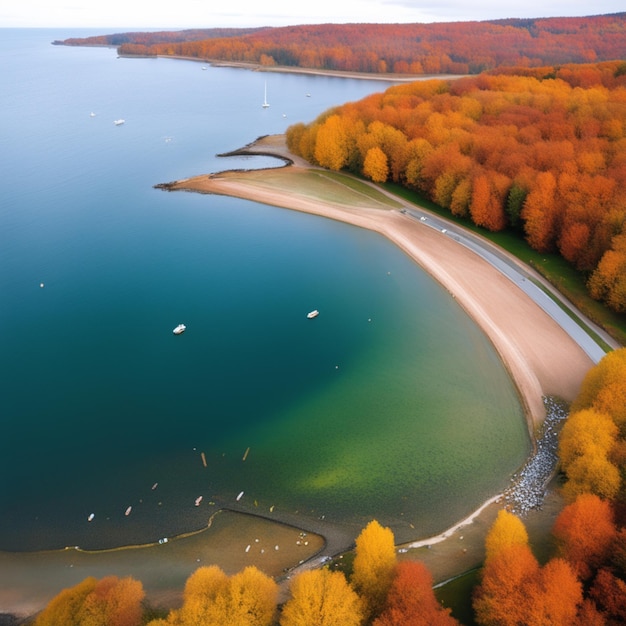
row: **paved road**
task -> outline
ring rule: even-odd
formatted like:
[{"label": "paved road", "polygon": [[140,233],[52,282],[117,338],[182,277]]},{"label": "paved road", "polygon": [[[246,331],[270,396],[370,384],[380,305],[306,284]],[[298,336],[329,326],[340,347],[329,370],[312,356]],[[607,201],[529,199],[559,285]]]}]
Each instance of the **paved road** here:
[{"label": "paved road", "polygon": [[485,239],[429,212],[405,204],[403,212],[431,228],[438,230],[444,235],[467,247],[490,263],[528,295],[566,331],[596,364],[606,353],[599,340],[615,348],[620,347],[607,333],[590,321],[534,270]]}]

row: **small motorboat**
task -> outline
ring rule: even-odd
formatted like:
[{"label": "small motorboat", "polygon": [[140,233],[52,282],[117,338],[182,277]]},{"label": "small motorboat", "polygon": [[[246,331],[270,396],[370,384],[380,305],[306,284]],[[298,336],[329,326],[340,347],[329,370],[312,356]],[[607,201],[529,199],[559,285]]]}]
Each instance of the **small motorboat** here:
[{"label": "small motorboat", "polygon": [[313,310],[307,314],[307,318],[310,319],[312,319],[318,316],[319,315],[319,311],[317,310]]},{"label": "small motorboat", "polygon": [[119,126],[124,124],[125,122],[125,120],[123,119],[118,119],[113,121],[114,125]]},{"label": "small motorboat", "polygon": [[183,333],[186,329],[186,328],[185,324],[179,324],[173,329],[173,333],[176,335],[179,335]]}]

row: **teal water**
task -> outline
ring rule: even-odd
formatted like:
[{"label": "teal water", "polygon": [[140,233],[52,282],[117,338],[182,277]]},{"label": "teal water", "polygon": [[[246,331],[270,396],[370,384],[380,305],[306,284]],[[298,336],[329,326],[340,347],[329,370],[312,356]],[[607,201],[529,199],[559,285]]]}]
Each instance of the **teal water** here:
[{"label": "teal water", "polygon": [[[444,291],[402,253],[378,235],[332,221],[231,198],[155,191],[153,184],[232,167],[262,167],[271,159],[220,159],[214,155],[237,148],[262,135],[283,132],[291,122],[309,121],[331,106],[384,89],[387,84],[371,81],[260,73],[161,59],[117,59],[114,50],[57,47],[49,42],[84,33],[10,30],[0,36],[0,64],[5,86],[0,93],[0,165],[4,174],[0,211],[0,550],[32,550],[77,545],[87,548],[146,542],[203,526],[216,505],[240,504],[259,511],[287,511],[360,526],[373,518],[392,526],[398,539],[409,539],[443,530],[502,488],[529,452],[528,434],[517,394],[490,343]],[[178,338],[170,331],[182,321],[189,329]],[[261,109],[265,79],[271,108]],[[314,307],[322,312],[314,321],[305,317]]]}]

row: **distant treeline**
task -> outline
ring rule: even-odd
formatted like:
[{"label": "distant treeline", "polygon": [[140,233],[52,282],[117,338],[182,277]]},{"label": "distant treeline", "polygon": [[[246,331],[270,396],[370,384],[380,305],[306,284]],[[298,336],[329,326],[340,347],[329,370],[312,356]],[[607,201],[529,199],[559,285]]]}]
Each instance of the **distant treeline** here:
[{"label": "distant treeline", "polygon": [[190,29],[178,31],[138,32],[128,32],[94,36],[85,38],[70,38],[63,40],[54,40],[53,45],[84,46],[88,45],[101,46],[119,46],[130,43],[149,46],[155,43],[174,43],[200,41],[200,40],[243,36],[263,29],[255,28],[211,28],[207,29]]},{"label": "distant treeline", "polygon": [[421,74],[476,74],[502,66],[533,67],[571,63],[587,63],[626,58],[626,12],[607,15],[571,18],[511,19],[493,21],[420,24],[339,24],[306,25],[274,28],[189,30],[185,31],[128,33],[54,42],[70,45],[116,45],[121,55],[192,57],[209,61],[240,62],[271,66],[283,66],[325,70],[376,73]]},{"label": "distant treeline", "polygon": [[420,192],[455,215],[471,219],[476,224],[492,231],[512,229],[523,235],[533,249],[542,252],[557,252],[588,278],[589,292],[617,312],[626,313],[626,60],[605,63],[529,69],[520,68],[452,80],[429,80],[391,87],[384,92],[328,110],[310,124],[295,124],[286,131],[289,149],[313,163],[335,171],[344,169],[380,183],[391,181]]}]

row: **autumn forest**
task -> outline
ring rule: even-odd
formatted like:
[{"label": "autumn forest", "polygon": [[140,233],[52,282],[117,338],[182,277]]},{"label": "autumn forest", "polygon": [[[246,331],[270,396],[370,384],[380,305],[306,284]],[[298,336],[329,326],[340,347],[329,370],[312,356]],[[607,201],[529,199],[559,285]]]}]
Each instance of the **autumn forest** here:
[{"label": "autumn forest", "polygon": [[121,55],[176,56],[218,61],[251,63],[266,66],[284,66],[355,72],[412,74],[475,74],[503,66],[533,67],[566,63],[585,63],[626,58],[626,12],[612,15],[572,18],[509,19],[492,21],[421,24],[330,24],[252,29],[214,29],[151,33],[126,33],[62,41],[67,45],[114,45]]},{"label": "autumn forest", "polygon": [[468,217],[477,225],[492,231],[515,229],[523,235],[533,249],[542,252],[558,251],[569,263],[589,277],[590,294],[618,312],[626,312],[626,62],[616,61],[594,64],[554,66],[532,69],[514,68],[453,80],[430,80],[393,87],[355,103],[349,103],[326,112],[309,125],[297,124],[287,130],[289,149],[314,163],[333,170],[345,169],[379,183],[393,181],[421,193],[456,216]]}]

